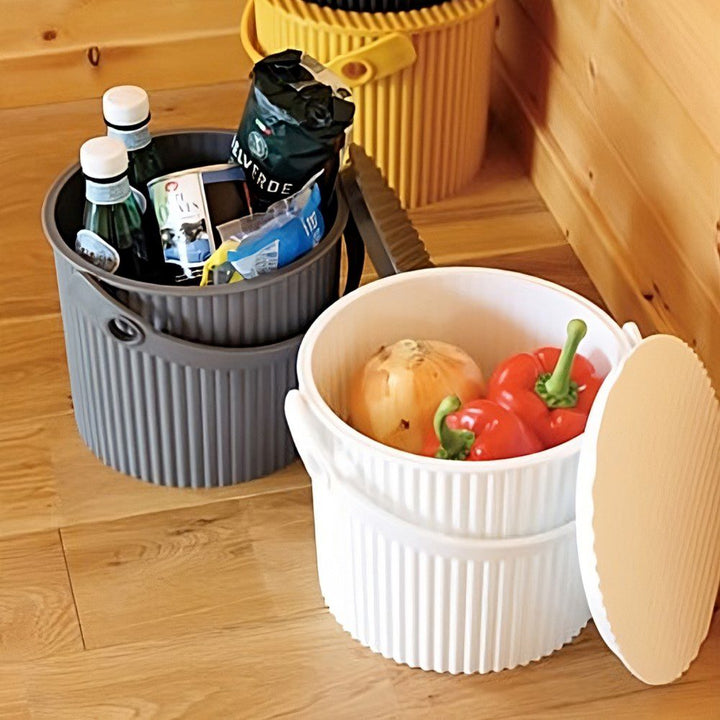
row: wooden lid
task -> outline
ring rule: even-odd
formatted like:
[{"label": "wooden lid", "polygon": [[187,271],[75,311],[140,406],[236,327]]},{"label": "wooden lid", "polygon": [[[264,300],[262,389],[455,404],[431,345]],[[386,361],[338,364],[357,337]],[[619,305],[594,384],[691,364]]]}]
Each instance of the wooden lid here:
[{"label": "wooden lid", "polygon": [[667,684],[679,677],[696,657],[709,628],[720,575],[720,408],[706,371],[694,352],[679,339],[665,334],[643,339],[607,378],[590,413],[580,460],[577,494],[577,541],[584,585],[594,620],[605,642],[635,676],[649,684]]}]

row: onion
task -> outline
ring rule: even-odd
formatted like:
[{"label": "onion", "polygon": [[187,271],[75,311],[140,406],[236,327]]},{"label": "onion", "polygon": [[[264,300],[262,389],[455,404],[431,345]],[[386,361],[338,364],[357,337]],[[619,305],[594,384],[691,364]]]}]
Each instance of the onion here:
[{"label": "onion", "polygon": [[469,355],[456,346],[440,341],[404,339],[382,348],[370,358],[353,380],[349,395],[349,423],[357,430],[377,441],[401,450],[416,453],[420,452],[432,428],[433,417],[441,400],[449,395],[457,395],[463,403],[483,396],[485,387],[482,371]]}]

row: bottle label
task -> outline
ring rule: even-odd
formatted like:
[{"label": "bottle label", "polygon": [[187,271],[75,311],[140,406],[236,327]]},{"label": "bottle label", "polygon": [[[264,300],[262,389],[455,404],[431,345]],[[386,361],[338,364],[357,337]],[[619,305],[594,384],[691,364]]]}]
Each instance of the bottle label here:
[{"label": "bottle label", "polygon": [[137,204],[141,214],[145,214],[147,207],[147,201],[144,195],[140,191],[135,188],[131,186],[131,193]]},{"label": "bottle label", "polygon": [[86,178],[86,199],[90,202],[99,205],[114,205],[125,201],[130,197],[131,191],[128,178],[125,176],[116,182],[110,183],[99,183]]},{"label": "bottle label", "polygon": [[108,136],[118,139],[124,143],[128,151],[134,151],[139,150],[149,145],[152,139],[148,125],[144,125],[143,127],[128,131],[110,127],[106,127]]},{"label": "bottle label", "polygon": [[120,263],[120,257],[118,251],[97,234],[86,229],[82,229],[77,233],[75,245],[75,250],[79,255],[92,264],[110,273],[115,273],[119,267]]}]

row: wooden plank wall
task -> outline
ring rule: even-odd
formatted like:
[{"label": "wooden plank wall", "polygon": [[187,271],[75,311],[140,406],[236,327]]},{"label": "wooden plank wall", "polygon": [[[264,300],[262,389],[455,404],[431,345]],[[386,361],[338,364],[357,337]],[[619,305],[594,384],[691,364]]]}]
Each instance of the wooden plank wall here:
[{"label": "wooden plank wall", "polygon": [[153,90],[229,81],[246,77],[251,65],[239,39],[240,18],[246,0],[45,0],[38,2],[23,0],[0,0],[0,109],[95,97],[114,84],[131,83]]},{"label": "wooden plank wall", "polygon": [[498,8],[493,105],[524,155],[532,179],[614,313],[621,319],[636,319],[646,332],[654,328],[675,332],[696,348],[710,370],[716,390],[720,390],[720,65],[720,13],[704,0],[653,0],[498,0]]}]

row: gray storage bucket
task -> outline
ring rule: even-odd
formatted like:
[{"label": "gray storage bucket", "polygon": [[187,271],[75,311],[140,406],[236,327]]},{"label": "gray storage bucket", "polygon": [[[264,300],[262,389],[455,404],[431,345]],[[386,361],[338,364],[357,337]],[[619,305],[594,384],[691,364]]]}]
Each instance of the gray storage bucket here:
[{"label": "gray storage bucket", "polygon": [[[302,337],[301,333],[272,344],[242,348],[220,347],[175,337],[154,327],[158,315],[142,316],[131,299],[149,293],[154,299],[142,308],[160,308],[161,293],[168,288],[135,282],[104,273],[81,259],[70,249],[82,212],[81,178],[76,166],[61,176],[49,193],[43,209],[43,223],[54,252],[75,416],[83,441],[105,463],[122,472],[161,485],[198,488],[234,484],[265,475],[285,466],[297,455],[284,417],[283,403],[287,391],[296,386],[296,357]],[[341,191],[336,194],[336,216],[348,221],[345,233],[349,257],[348,284],[352,288],[359,281],[364,253],[361,237],[368,237],[370,256],[383,274],[429,265],[429,258],[404,212],[370,160],[357,148],[351,148],[352,165],[342,173]],[[217,138],[232,134],[216,132],[163,135],[184,153],[183,137],[190,142],[184,157],[191,166],[224,160],[226,145]],[[327,237],[301,260],[306,261],[313,254],[319,263],[328,247],[337,247],[339,266],[339,240],[344,228],[335,220]],[[203,290],[192,288],[169,288],[178,303],[167,307],[194,306]],[[282,306],[259,306],[256,322],[268,314],[284,312]],[[230,286],[246,297],[255,279]],[[226,314],[235,301],[231,292],[225,292]],[[227,318],[217,317],[217,327],[228,327]],[[349,218],[345,198],[351,197],[353,213]],[[302,275],[306,266],[298,261],[293,270]],[[297,301],[304,302],[306,297],[301,284]],[[214,155],[206,148],[213,143],[218,154]],[[288,277],[282,270],[272,276]],[[339,267],[334,270],[337,289]]]}]

